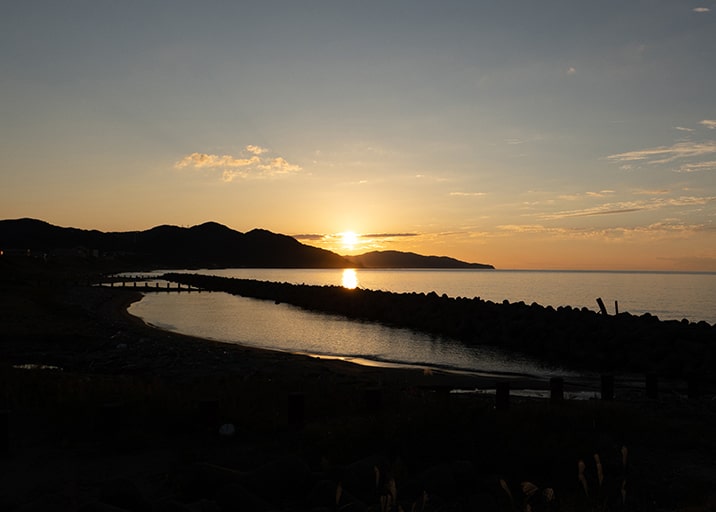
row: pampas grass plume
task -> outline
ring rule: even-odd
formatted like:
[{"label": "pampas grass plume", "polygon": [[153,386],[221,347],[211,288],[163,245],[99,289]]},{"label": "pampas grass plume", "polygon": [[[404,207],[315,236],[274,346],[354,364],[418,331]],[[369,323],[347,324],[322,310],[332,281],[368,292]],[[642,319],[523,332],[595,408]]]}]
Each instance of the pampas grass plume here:
[{"label": "pampas grass plume", "polygon": [[587,481],[584,472],[586,468],[584,461],[580,459],[578,462],[578,478],[582,485],[586,496],[590,495],[589,494]]},{"label": "pampas grass plume", "polygon": [[628,454],[628,450],[626,446],[622,446],[621,450],[622,456],[622,462],[624,467],[626,467],[627,463]]},{"label": "pampas grass plume", "polygon": [[598,480],[600,488],[601,487],[604,479],[603,468],[598,454],[594,454],[595,465],[596,465]]},{"label": "pampas grass plume", "polygon": [[511,502],[514,502],[512,494],[509,488],[509,487],[504,479],[499,479],[499,483],[501,487],[505,492],[508,496]]},{"label": "pampas grass plume", "polygon": [[536,493],[539,489],[536,485],[530,482],[526,481],[521,483],[521,487],[522,491],[525,495],[529,497]]}]

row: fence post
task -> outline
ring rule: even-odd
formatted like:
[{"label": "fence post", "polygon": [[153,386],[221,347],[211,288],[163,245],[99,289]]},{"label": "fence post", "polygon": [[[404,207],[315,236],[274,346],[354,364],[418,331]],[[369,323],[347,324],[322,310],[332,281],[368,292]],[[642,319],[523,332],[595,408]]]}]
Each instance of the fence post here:
[{"label": "fence post", "polygon": [[608,314],[607,310],[601,297],[598,297],[596,300],[598,304],[599,308],[601,312],[604,316],[607,316]]}]

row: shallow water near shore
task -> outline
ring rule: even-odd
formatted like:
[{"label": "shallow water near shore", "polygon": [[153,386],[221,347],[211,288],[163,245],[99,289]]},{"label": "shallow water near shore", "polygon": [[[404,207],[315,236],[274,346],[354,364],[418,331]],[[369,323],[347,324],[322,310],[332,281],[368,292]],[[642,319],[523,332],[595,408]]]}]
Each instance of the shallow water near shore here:
[{"label": "shallow water near shore", "polygon": [[159,328],[204,338],[254,347],[344,360],[363,365],[390,367],[404,367],[463,372],[486,376],[515,375],[545,379],[555,375],[568,376],[578,374],[557,366],[506,353],[492,347],[468,347],[455,340],[368,322],[353,321],[337,316],[309,312],[291,305],[241,297],[219,292],[166,293],[155,292],[146,294],[142,300],[131,305],[128,312]]}]

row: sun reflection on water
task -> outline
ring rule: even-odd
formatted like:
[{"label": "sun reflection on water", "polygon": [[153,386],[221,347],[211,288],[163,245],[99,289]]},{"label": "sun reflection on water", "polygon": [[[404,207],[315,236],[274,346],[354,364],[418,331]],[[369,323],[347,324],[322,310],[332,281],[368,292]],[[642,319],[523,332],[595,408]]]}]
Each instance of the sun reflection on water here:
[{"label": "sun reflection on water", "polygon": [[357,275],[355,269],[344,269],[342,276],[342,286],[349,289],[353,289],[357,288],[358,284],[358,280]]}]

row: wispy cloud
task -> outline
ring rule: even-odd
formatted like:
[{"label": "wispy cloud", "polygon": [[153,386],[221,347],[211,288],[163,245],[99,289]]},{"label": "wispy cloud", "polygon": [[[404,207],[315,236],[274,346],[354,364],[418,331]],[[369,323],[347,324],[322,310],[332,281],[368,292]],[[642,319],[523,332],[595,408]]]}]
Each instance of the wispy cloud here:
[{"label": "wispy cloud", "polygon": [[500,225],[496,226],[497,230],[502,232],[517,233],[543,233],[547,231],[554,232],[556,229],[561,231],[561,228],[550,228],[544,226],[539,224],[508,224],[506,225]]},{"label": "wispy cloud", "polygon": [[700,172],[709,171],[716,171],[716,160],[714,161],[707,161],[695,163],[686,163],[681,165],[677,171],[677,172],[684,173]]},{"label": "wispy cloud", "polygon": [[658,195],[665,195],[670,193],[671,191],[667,189],[641,189],[633,192],[636,195],[647,195],[651,196]]},{"label": "wispy cloud", "polygon": [[706,7],[697,7],[692,9],[693,12],[701,13],[705,13],[710,12],[710,8]]},{"label": "wispy cloud", "polygon": [[186,156],[175,164],[176,168],[192,167],[197,169],[206,168],[238,168],[245,167],[257,164],[261,161],[256,155],[249,158],[239,158],[229,155],[219,155],[200,153],[195,152]]},{"label": "wispy cloud", "polygon": [[632,151],[610,155],[607,159],[616,163],[627,162],[642,161],[648,164],[660,164],[672,162],[678,159],[698,157],[716,153],[716,141],[708,141],[706,142],[683,142],[677,143],[671,146],[663,146],[641,150]]},{"label": "wispy cloud", "polygon": [[261,146],[251,145],[246,145],[246,150],[251,153],[256,155],[260,155],[265,153],[268,152],[268,149],[260,147]]},{"label": "wispy cloud", "polygon": [[365,234],[360,236],[367,238],[384,238],[415,237],[420,235],[417,233],[378,233],[374,234]]},{"label": "wispy cloud", "polygon": [[576,68],[572,66],[571,66],[567,69],[566,74],[569,75],[575,75],[577,72]]},{"label": "wispy cloud", "polygon": [[242,155],[237,156],[229,155],[220,155],[194,152],[185,156],[173,166],[178,169],[188,168],[201,169],[216,169],[222,171],[222,179],[227,182],[239,179],[267,177],[293,173],[303,170],[300,166],[290,163],[280,156],[274,157],[263,156],[270,150],[254,145],[247,145]]},{"label": "wispy cloud", "polygon": [[716,129],[716,120],[703,120],[698,123],[709,129]]},{"label": "wispy cloud", "polygon": [[586,192],[586,195],[590,197],[602,198],[611,195],[612,195],[616,192],[613,190],[600,190],[602,191],[594,192],[590,191]]},{"label": "wispy cloud", "polygon": [[322,240],[324,239],[326,235],[320,234],[297,234],[293,235],[290,235],[294,238],[298,240],[304,240],[311,241]]},{"label": "wispy cloud", "polygon": [[693,132],[695,130],[692,128],[684,127],[680,126],[676,126],[675,129],[679,131],[689,132]]},{"label": "wispy cloud", "polygon": [[450,196],[467,197],[482,197],[486,195],[486,193],[482,192],[461,192],[455,191],[457,192],[450,192],[449,194]]},{"label": "wispy cloud", "polygon": [[584,193],[565,194],[558,196],[558,199],[566,201],[576,201],[581,200],[585,198],[603,198],[614,194],[616,192],[613,190],[603,190],[599,191],[588,191]]},{"label": "wispy cloud", "polygon": [[514,224],[497,226],[497,230],[492,236],[497,237],[519,235],[537,235],[541,237],[545,236],[565,240],[597,240],[601,242],[621,243],[632,242],[636,243],[663,239],[687,239],[697,235],[707,229],[703,224],[690,224],[674,222],[656,222],[648,225],[636,226],[619,226],[603,228],[577,228],[555,227],[538,224]]},{"label": "wispy cloud", "polygon": [[[418,233],[403,232],[403,233],[398,232],[396,233],[379,233],[357,234],[355,235],[360,239],[378,239],[395,238],[416,237],[421,235]],[[320,240],[324,241],[343,238],[343,233],[319,234],[302,234],[292,235],[292,237],[301,240]]]},{"label": "wispy cloud", "polygon": [[672,198],[655,197],[647,200],[606,203],[593,207],[580,209],[538,214],[537,217],[543,220],[556,220],[574,217],[582,217],[631,213],[646,210],[655,210],[668,207],[681,207],[702,206],[710,203],[716,199],[716,196],[707,196],[703,197],[691,196],[683,196]]},{"label": "wispy cloud", "polygon": [[627,213],[631,213],[645,209],[644,207],[619,207],[609,208],[609,205],[603,205],[598,207],[584,209],[558,212],[550,214],[543,214],[539,217],[545,220],[552,220],[573,217],[581,217],[605,215],[610,215]]}]

